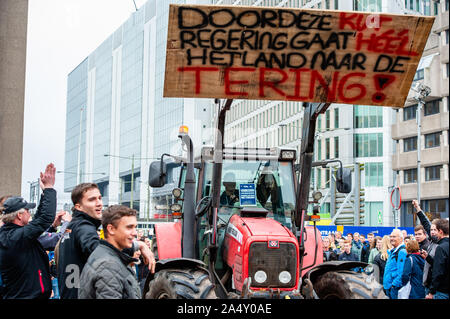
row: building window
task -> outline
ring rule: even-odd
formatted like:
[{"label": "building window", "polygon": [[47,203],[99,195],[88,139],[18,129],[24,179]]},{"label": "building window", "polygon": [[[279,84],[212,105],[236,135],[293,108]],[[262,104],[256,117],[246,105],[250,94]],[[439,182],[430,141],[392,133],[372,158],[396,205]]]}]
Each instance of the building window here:
[{"label": "building window", "polygon": [[409,120],[414,119],[416,118],[417,106],[418,105],[411,105],[413,106],[405,107],[403,110],[403,120],[405,121]]},{"label": "building window", "polygon": [[417,169],[409,169],[404,171],[404,182],[405,184],[410,183],[416,183],[417,181]]},{"label": "building window", "polygon": [[330,129],[330,110],[327,110],[325,113],[325,127],[327,130]]},{"label": "building window", "polygon": [[334,6],[335,8],[333,9],[338,10],[339,8],[339,0],[334,0]]},{"label": "building window", "polygon": [[448,200],[442,199],[439,199],[435,200],[430,200],[426,201],[426,204],[428,204],[423,206],[428,206],[428,208],[427,210],[431,213],[445,213],[446,211],[446,201]]},{"label": "building window", "polygon": [[326,138],[325,141],[325,159],[330,159],[330,138]]},{"label": "building window", "polygon": [[325,9],[330,9],[330,0],[325,0]]},{"label": "building window", "polygon": [[440,180],[440,171],[443,166],[441,165],[439,165],[435,166],[425,167],[425,180],[427,181]]},{"label": "building window", "polygon": [[424,116],[432,115],[434,114],[438,114],[439,112],[439,101],[441,100],[434,100],[429,102],[428,101],[425,105],[424,110]]},{"label": "building window", "polygon": [[431,15],[430,9],[431,10],[430,4],[430,0],[425,0],[423,3],[423,14],[426,15]]},{"label": "building window", "polygon": [[417,70],[413,79],[413,81],[421,80],[424,79],[424,69],[420,69],[418,70]]},{"label": "building window", "polygon": [[405,138],[404,141],[404,152],[408,152],[417,150],[417,136],[413,136],[415,137]]},{"label": "building window", "polygon": [[383,163],[381,162],[376,162],[374,163],[366,163],[365,166],[365,186],[383,186]]},{"label": "building window", "polygon": [[425,136],[425,148],[431,148],[440,146],[440,137],[441,133],[439,132],[435,132],[437,133],[427,134]]},{"label": "building window", "polygon": [[339,128],[339,109],[335,108],[334,111],[334,128],[337,128],[335,129]]},{"label": "building window", "polygon": [[335,137],[334,138],[334,158],[339,158],[339,137],[337,136]]},{"label": "building window", "polygon": [[321,144],[322,146],[322,140],[319,139],[318,141],[317,152],[317,160],[321,160],[322,158],[322,149]]},{"label": "building window", "polygon": [[383,156],[383,133],[369,133],[367,134],[354,134],[354,151],[355,157],[376,157]]},{"label": "building window", "polygon": [[354,105],[354,128],[368,128],[383,127],[383,108],[378,106],[374,106]]},{"label": "building window", "polygon": [[325,171],[325,188],[329,188],[330,186],[330,169],[327,168]]}]

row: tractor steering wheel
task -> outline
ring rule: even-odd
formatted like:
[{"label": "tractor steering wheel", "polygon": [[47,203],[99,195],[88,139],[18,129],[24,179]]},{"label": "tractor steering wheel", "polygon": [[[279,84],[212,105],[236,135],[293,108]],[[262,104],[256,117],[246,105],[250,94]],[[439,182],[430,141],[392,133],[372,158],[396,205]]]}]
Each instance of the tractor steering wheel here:
[{"label": "tractor steering wheel", "polygon": [[211,196],[204,196],[197,204],[195,210],[195,215],[196,219],[197,219],[203,216],[207,211],[211,204],[212,200],[211,201]]}]

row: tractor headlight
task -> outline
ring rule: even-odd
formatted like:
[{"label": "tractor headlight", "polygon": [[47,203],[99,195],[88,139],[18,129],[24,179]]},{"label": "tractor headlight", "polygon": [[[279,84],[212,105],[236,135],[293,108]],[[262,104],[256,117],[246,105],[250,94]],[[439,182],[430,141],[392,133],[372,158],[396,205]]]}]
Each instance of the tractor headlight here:
[{"label": "tractor headlight", "polygon": [[180,204],[176,203],[172,204],[170,207],[171,211],[177,212],[181,211],[182,207]]},{"label": "tractor headlight", "polygon": [[278,277],[280,282],[284,284],[286,284],[290,282],[292,278],[290,273],[287,271],[282,271],[279,275]]},{"label": "tractor headlight", "polygon": [[182,190],[179,188],[174,188],[172,191],[173,196],[176,198],[180,198],[182,194]]},{"label": "tractor headlight", "polygon": [[255,273],[254,278],[256,282],[262,284],[260,283],[264,283],[267,279],[267,275],[265,271],[260,270]]}]

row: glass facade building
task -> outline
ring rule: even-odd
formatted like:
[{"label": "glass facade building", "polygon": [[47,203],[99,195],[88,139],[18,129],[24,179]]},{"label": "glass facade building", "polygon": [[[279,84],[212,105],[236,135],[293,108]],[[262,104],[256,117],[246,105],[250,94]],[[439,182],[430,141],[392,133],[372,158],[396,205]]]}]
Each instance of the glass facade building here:
[{"label": "glass facade building", "polygon": [[[153,190],[148,187],[148,165],[164,153],[181,155],[181,147],[177,136],[179,125],[187,125],[196,147],[205,144],[209,141],[211,122],[211,108],[205,106],[212,103],[193,99],[163,98],[166,44],[167,38],[169,3],[185,3],[186,1],[149,0],[133,14],[68,75],[64,184],[65,191],[71,191],[78,183],[92,181],[98,184],[104,199],[104,205],[121,203],[139,210],[141,218],[152,218],[157,211],[155,207],[159,204],[171,203],[170,191],[173,185]],[[161,213],[168,211],[163,209]]]}]

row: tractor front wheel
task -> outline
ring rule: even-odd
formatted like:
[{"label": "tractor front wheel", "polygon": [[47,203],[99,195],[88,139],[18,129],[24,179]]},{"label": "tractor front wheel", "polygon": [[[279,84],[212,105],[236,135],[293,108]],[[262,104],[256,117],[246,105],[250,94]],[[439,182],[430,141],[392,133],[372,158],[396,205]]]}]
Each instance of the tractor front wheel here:
[{"label": "tractor front wheel", "polygon": [[204,269],[199,267],[192,269],[164,269],[156,273],[154,278],[150,281],[148,291],[144,298],[148,299],[217,299],[214,289],[214,285],[211,283],[208,272]]},{"label": "tractor front wheel", "polygon": [[364,273],[357,273],[350,271],[330,271],[320,276],[314,284],[314,290],[320,299],[386,299],[382,286],[371,276]]}]

